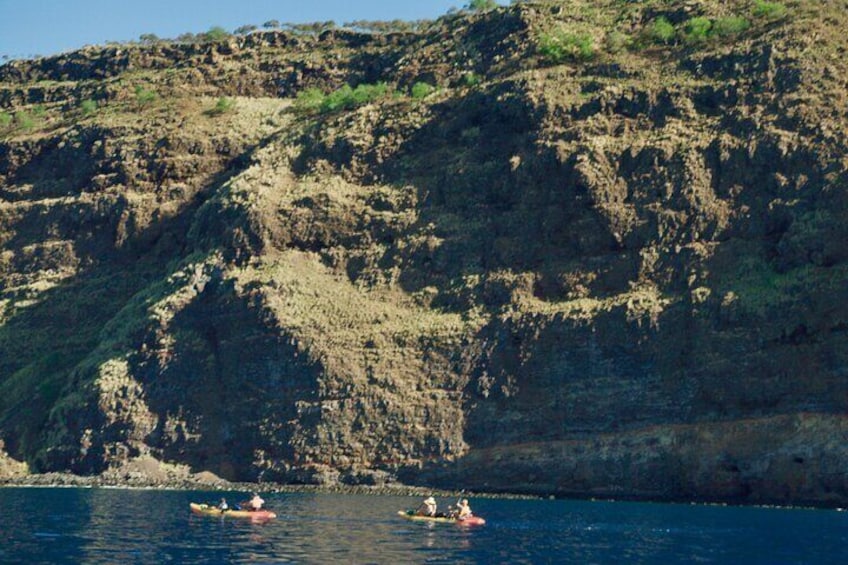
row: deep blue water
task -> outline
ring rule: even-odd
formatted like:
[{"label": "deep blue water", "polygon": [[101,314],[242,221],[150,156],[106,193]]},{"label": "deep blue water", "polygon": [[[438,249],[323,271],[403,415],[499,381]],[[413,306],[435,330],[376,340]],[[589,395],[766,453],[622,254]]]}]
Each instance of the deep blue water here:
[{"label": "deep blue water", "polygon": [[[318,494],[266,494],[266,501],[279,515],[278,519],[262,523],[190,515],[189,501],[217,501],[221,494],[209,492],[57,488],[0,488],[0,563],[358,563],[816,563],[848,563],[848,512],[817,510],[550,500],[471,499],[473,509],[489,523],[475,528],[407,522],[396,515],[397,510],[415,506],[418,500],[410,497]],[[247,493],[223,493],[231,501],[243,500]],[[441,507],[455,501],[441,498]]]}]

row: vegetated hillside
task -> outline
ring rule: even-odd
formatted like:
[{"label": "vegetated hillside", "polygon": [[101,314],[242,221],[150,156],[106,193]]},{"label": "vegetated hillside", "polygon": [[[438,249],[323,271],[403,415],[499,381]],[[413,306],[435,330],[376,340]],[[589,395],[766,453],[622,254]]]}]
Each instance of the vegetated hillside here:
[{"label": "vegetated hillside", "polygon": [[97,48],[0,67],[0,366],[0,435],[8,455],[33,470],[109,474],[152,459],[239,480],[366,484],[394,481],[495,491],[843,505],[848,499],[848,104],[848,44],[841,24],[847,2],[607,2],[525,2],[486,12],[447,16],[415,32],[367,33],[332,28],[317,35],[273,31],[210,43]]}]

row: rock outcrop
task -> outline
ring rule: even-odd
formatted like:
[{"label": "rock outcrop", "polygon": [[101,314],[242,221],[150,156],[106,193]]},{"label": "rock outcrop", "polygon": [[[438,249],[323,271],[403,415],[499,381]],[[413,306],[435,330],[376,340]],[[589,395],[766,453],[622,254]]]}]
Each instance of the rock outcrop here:
[{"label": "rock outcrop", "polygon": [[[454,488],[569,495],[834,505],[848,502],[848,164],[847,43],[839,25],[844,3],[814,1],[777,13],[753,12],[749,3],[595,2],[592,9],[538,0],[482,13],[447,16],[414,32],[366,33],[335,29],[315,35],[268,31],[214,43],[93,48],[0,68],[0,192],[0,436],[9,455],[34,471],[113,475],[163,462],[182,473],[210,473],[227,480],[328,484],[383,484],[394,481]],[[309,107],[305,95],[382,82],[391,95]],[[732,17],[738,26],[700,38],[685,31],[691,18],[708,18],[717,31]],[[659,43],[650,31],[661,16],[677,27],[677,37]],[[563,55],[544,47],[547,36],[572,49]]]}]

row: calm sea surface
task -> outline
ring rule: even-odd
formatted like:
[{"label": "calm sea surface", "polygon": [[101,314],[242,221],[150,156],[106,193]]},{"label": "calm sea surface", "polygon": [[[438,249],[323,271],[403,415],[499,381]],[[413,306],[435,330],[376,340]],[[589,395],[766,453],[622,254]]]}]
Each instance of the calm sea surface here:
[{"label": "calm sea surface", "polygon": [[[752,508],[612,502],[482,499],[471,499],[475,512],[488,520],[486,525],[474,528],[407,522],[396,515],[397,510],[415,506],[417,499],[405,497],[316,494],[268,494],[264,498],[280,517],[265,523],[190,515],[189,501],[218,501],[220,493],[202,492],[59,488],[0,488],[0,563],[395,563],[848,563],[848,512],[817,510]],[[246,493],[223,493],[231,502],[245,499]],[[442,498],[440,507],[455,502]]]}]

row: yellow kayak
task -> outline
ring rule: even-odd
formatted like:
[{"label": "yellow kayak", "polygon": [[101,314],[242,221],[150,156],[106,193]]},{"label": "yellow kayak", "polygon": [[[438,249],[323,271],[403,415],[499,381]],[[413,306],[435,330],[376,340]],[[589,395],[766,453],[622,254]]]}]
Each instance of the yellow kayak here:
[{"label": "yellow kayak", "polygon": [[483,518],[476,516],[471,516],[462,520],[445,516],[437,516],[433,517],[429,516],[423,516],[415,514],[414,511],[407,511],[399,510],[398,515],[410,521],[416,521],[442,523],[451,523],[461,525],[481,525],[485,524],[485,520]]},{"label": "yellow kayak", "polygon": [[259,520],[266,519],[276,518],[276,513],[266,510],[260,510],[254,511],[230,509],[225,510],[221,510],[215,506],[211,506],[207,504],[190,503],[190,508],[192,512],[199,515],[232,517],[235,518],[246,518]]}]

